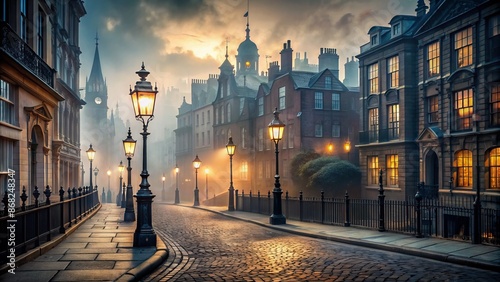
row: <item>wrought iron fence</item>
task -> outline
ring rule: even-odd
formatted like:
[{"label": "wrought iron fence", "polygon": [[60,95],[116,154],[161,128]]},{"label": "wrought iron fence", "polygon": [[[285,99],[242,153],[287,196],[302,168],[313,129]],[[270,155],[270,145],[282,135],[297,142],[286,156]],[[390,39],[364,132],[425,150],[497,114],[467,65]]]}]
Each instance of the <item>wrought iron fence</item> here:
[{"label": "wrought iron fence", "polygon": [[9,257],[18,256],[47,242],[52,240],[56,235],[65,233],[67,228],[75,224],[88,214],[99,205],[99,200],[97,188],[92,189],[89,187],[69,188],[65,190],[61,187],[59,191],[59,202],[51,203],[50,195],[53,193],[48,185],[43,192],[47,198],[42,204],[38,200],[40,193],[37,186],[32,194],[36,202],[32,205],[26,205],[26,189],[23,188],[23,192],[20,197],[22,202],[21,206],[9,209],[8,206],[8,196],[5,192],[3,200],[4,208],[0,213],[0,250],[0,263],[4,264],[9,262]]},{"label": "wrought iron fence", "polygon": [[[314,197],[304,197],[302,192],[296,197],[290,197],[286,191],[283,201],[283,213],[288,219],[311,222],[343,226],[351,226],[395,232],[412,234],[418,237],[424,236],[448,238],[456,240],[472,241],[474,213],[473,196],[454,196],[450,198],[445,197],[428,199],[424,198],[416,198],[403,201],[385,200],[355,199],[351,199],[347,193],[344,198],[334,198],[324,197],[324,193]],[[247,194],[236,191],[236,210],[271,215],[273,199],[270,191],[263,195],[259,191],[256,195],[251,193]],[[500,210],[488,208],[481,208],[481,242],[485,244],[500,245]]]}]

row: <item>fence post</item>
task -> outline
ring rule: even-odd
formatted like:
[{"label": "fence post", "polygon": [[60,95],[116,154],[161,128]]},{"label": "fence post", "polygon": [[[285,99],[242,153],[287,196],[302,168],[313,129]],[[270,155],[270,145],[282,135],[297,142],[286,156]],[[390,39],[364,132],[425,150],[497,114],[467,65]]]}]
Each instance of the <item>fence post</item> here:
[{"label": "fence post", "polygon": [[79,200],[79,207],[80,209],[79,214],[80,212],[79,218],[81,221],[83,213],[82,210],[82,204],[83,198],[81,197],[82,195],[82,187],[79,187],[78,189],[79,193],[80,194],[78,194],[80,198],[79,198],[78,202]]},{"label": "fence post", "polygon": [[245,204],[244,194],[244,190],[242,190],[242,211],[245,211],[245,207],[244,202]]},{"label": "fence post", "polygon": [[344,227],[350,227],[350,201],[349,196],[347,191],[346,190],[345,197],[345,218]]},{"label": "fence post", "polygon": [[259,215],[261,213],[260,209],[261,205],[261,199],[260,190],[258,190],[258,195],[257,193],[258,197],[258,211]]},{"label": "fence post", "polygon": [[[71,209],[71,205],[72,201],[70,201],[72,200],[68,201],[68,206],[69,218],[69,222],[68,227],[71,227],[72,226]],[[68,188],[68,199],[71,199],[71,188]]]},{"label": "fence post", "polygon": [[64,194],[65,192],[62,186],[61,186],[59,191],[60,201],[60,225],[59,232],[60,234],[64,234],[65,233],[64,222]]},{"label": "fence post", "polygon": [[301,190],[299,193],[299,217],[300,221],[303,221],[303,193]]},{"label": "fence post", "polygon": [[45,194],[46,198],[46,205],[50,205],[51,201],[50,203],[51,190],[48,184],[46,187],[46,188],[43,193]]},{"label": "fence post", "polygon": [[74,224],[78,223],[77,222],[77,207],[76,196],[77,198],[76,191],[77,191],[75,187],[73,187],[72,191],[74,202]]},{"label": "fence post", "polygon": [[21,207],[22,211],[25,211],[26,209],[26,202],[27,198],[26,189],[24,185],[23,186],[23,191],[20,197],[22,202],[22,206]]},{"label": "fence post", "polygon": [[288,217],[289,216],[288,212],[289,208],[289,193],[290,192],[286,191],[285,196],[285,217]]},{"label": "fence post", "polygon": [[249,196],[249,202],[250,208],[249,206],[249,211],[252,212],[252,206],[253,208],[252,203],[252,192],[250,189]]},{"label": "fence post", "polygon": [[385,198],[383,184],[383,170],[381,169],[379,173],[379,194],[378,198],[379,200],[379,224],[378,231],[382,232],[386,231],[385,228],[385,224],[384,217],[385,219],[384,212],[384,200]]},{"label": "fence post", "polygon": [[321,191],[321,221],[322,225],[324,223],[325,211],[325,206],[324,195],[324,191]]},{"label": "fence post", "polygon": [[[235,193],[235,209],[237,212],[238,208],[238,191],[236,188]],[[214,198],[215,200],[215,197]]]},{"label": "fence post", "polygon": [[38,207],[39,205],[38,198],[40,194],[39,190],[38,192],[38,188],[36,185],[35,188],[33,192],[33,195],[35,199],[35,207]]},{"label": "fence post", "polygon": [[417,231],[416,238],[422,238],[423,236],[421,230],[421,203],[422,197],[420,193],[420,190],[423,184],[419,183],[417,185],[417,192],[415,196],[416,204],[416,227]]}]

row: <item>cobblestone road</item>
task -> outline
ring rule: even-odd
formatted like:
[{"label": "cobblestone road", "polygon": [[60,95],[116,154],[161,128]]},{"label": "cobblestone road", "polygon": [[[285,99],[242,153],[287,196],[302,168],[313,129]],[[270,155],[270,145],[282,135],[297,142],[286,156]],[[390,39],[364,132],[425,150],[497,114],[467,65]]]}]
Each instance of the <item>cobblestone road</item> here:
[{"label": "cobblestone road", "polygon": [[153,205],[154,228],[167,244],[170,251],[168,260],[143,281],[461,281],[500,281],[500,273],[477,269],[410,256],[289,234],[202,210],[170,205]]}]

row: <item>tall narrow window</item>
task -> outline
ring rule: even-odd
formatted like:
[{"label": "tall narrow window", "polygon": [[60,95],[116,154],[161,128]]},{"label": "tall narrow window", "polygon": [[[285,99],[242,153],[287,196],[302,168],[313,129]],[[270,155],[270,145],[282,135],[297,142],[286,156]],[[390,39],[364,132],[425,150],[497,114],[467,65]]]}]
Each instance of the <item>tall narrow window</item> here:
[{"label": "tall narrow window", "polygon": [[37,54],[42,58],[44,58],[44,46],[45,44],[44,39],[45,15],[42,9],[39,8],[38,12],[37,25]]},{"label": "tall narrow window", "polygon": [[315,92],[315,101],[314,105],[315,109],[323,109],[323,93],[321,92]]},{"label": "tall narrow window", "polygon": [[398,168],[399,168],[398,161],[398,155],[387,155],[386,158],[386,162],[387,162],[386,166],[387,170],[386,172],[387,178],[387,185],[393,187],[397,187],[399,186],[398,181],[398,173],[399,175]]},{"label": "tall narrow window", "polygon": [[500,189],[500,147],[496,147],[490,151],[488,161],[489,159],[489,189]]},{"label": "tall narrow window", "polygon": [[499,59],[500,57],[500,14],[497,14],[489,19],[488,24],[488,53],[487,53],[490,61],[492,60]]},{"label": "tall narrow window", "polygon": [[456,61],[456,67],[460,68],[461,67],[470,66],[473,62],[473,36],[472,27],[463,30],[456,33],[454,37],[455,43],[454,47],[455,51]]},{"label": "tall narrow window", "polygon": [[325,79],[325,89],[332,89],[332,78],[328,76],[326,76]]},{"label": "tall narrow window", "polygon": [[472,168],[472,152],[468,150],[461,150],[455,153],[454,166],[456,170],[456,177],[457,181],[456,186],[459,187],[465,187],[472,188],[473,171]]},{"label": "tall narrow window", "polygon": [[340,137],[340,123],[337,121],[333,123],[332,128],[332,137],[336,137],[336,138]]},{"label": "tall narrow window", "polygon": [[437,76],[440,72],[440,47],[439,42],[435,42],[430,44],[427,46],[427,77],[432,77]]},{"label": "tall narrow window", "polygon": [[366,184],[371,185],[378,185],[379,164],[378,160],[378,156],[369,156],[367,162],[368,160],[368,169],[367,173],[368,179],[367,178],[368,183]]},{"label": "tall narrow window", "polygon": [[8,139],[0,138],[0,156],[2,156],[0,159],[0,191],[7,191],[8,186],[8,168],[13,169],[14,149],[14,142]]},{"label": "tall narrow window", "polygon": [[221,118],[221,122],[220,122],[221,124],[225,123],[225,111],[224,106],[221,106],[219,109]]},{"label": "tall narrow window", "polygon": [[375,35],[371,36],[371,45],[373,46],[378,45],[378,35]]},{"label": "tall narrow window", "polygon": [[220,123],[219,118],[219,111],[215,108],[214,107],[215,117],[215,121],[214,121],[216,125],[219,123]]},{"label": "tall narrow window", "polygon": [[258,116],[262,116],[264,113],[264,99],[263,97],[259,97],[258,100]]},{"label": "tall narrow window", "polygon": [[211,141],[211,134],[209,133],[211,133],[209,129],[207,132],[207,145],[210,145]]},{"label": "tall narrow window", "polygon": [[199,114],[196,114],[196,127],[200,126],[199,125]]},{"label": "tall narrow window", "polygon": [[332,110],[340,110],[340,94],[338,93],[332,93]]},{"label": "tall narrow window", "polygon": [[388,84],[389,88],[394,88],[399,86],[399,59],[398,55],[393,57],[389,58],[387,62],[388,66]]},{"label": "tall narrow window", "polygon": [[427,106],[428,110],[427,114],[428,118],[427,118],[429,123],[433,123],[438,122],[438,112],[439,108],[438,99],[438,95],[436,95],[427,98]]},{"label": "tall narrow window", "polygon": [[491,110],[490,108],[491,120],[491,125],[497,126],[500,125],[500,84],[497,84],[491,87],[491,100],[490,104]]},{"label": "tall narrow window", "polygon": [[242,149],[246,149],[246,131],[244,127],[242,127],[241,130],[241,145]]},{"label": "tall narrow window", "polygon": [[207,124],[210,124],[211,117],[210,112],[210,110],[208,110],[207,113]]},{"label": "tall narrow window", "polygon": [[371,94],[375,94],[379,92],[378,72],[378,63],[373,64],[368,66],[369,93]]},{"label": "tall narrow window", "polygon": [[464,90],[458,91],[454,93],[454,97],[455,101],[454,102],[455,120],[456,124],[455,129],[458,130],[464,130],[471,129],[472,123],[471,124],[473,112],[473,89],[466,89]]},{"label": "tall narrow window", "polygon": [[378,141],[379,121],[378,112],[378,108],[371,108],[373,109],[369,109],[369,117],[368,115],[369,121],[369,129],[368,127],[369,133],[369,141],[372,142],[376,142]]},{"label": "tall narrow window", "polygon": [[20,36],[23,41],[28,42],[28,24],[27,5],[27,1],[25,0],[21,0],[19,1],[20,5]]},{"label": "tall narrow window", "polygon": [[388,136],[390,140],[399,138],[399,104],[394,104],[396,105],[392,105],[388,106]]},{"label": "tall narrow window", "polygon": [[14,99],[11,85],[5,81],[0,79],[0,121],[12,124],[14,123]]},{"label": "tall narrow window", "polygon": [[243,112],[245,100],[245,98],[240,98],[240,107],[239,111],[240,110],[239,112],[240,116]]},{"label": "tall narrow window", "polygon": [[226,106],[227,110],[226,108],[227,118],[227,122],[230,123],[231,121],[231,104],[227,104]]},{"label": "tall narrow window", "polygon": [[244,180],[244,181],[248,180],[248,162],[244,161],[241,163],[240,172],[240,180]]},{"label": "tall narrow window", "polygon": [[323,137],[323,128],[321,124],[316,124],[315,127],[315,137]]},{"label": "tall narrow window", "polygon": [[286,94],[285,87],[280,87],[279,90],[279,110],[281,110],[285,109],[286,103]]}]

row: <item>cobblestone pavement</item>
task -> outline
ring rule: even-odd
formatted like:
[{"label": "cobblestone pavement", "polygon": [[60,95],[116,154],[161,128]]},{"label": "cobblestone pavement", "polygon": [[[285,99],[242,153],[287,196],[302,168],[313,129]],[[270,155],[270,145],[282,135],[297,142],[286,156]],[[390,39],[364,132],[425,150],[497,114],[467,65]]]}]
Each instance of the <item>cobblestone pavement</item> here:
[{"label": "cobblestone pavement", "polygon": [[170,251],[168,260],[143,281],[461,281],[500,281],[500,273],[473,268],[390,252],[377,250],[289,234],[202,210],[172,205],[153,205],[154,229],[167,244]]}]

